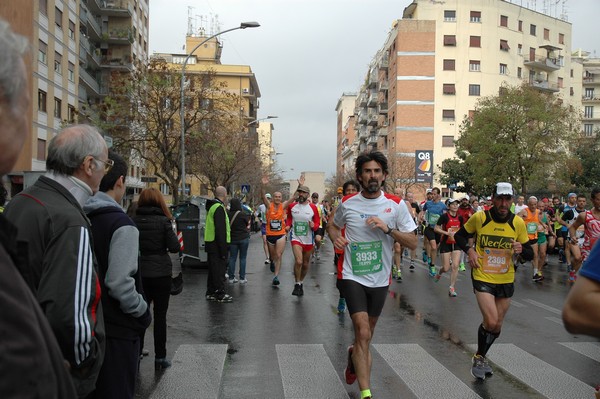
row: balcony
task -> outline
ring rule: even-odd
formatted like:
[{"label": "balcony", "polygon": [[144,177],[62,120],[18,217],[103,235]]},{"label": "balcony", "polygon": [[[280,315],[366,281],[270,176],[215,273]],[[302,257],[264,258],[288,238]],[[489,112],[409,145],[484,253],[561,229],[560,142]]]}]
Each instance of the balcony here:
[{"label": "balcony", "polygon": [[587,76],[583,78],[583,83],[586,84],[600,84],[600,74],[599,76],[593,75],[589,76]]},{"label": "balcony", "polygon": [[559,58],[553,58],[542,56],[535,56],[534,60],[525,60],[524,65],[530,67],[528,68],[533,68],[542,70],[548,72],[552,72],[561,69],[560,60]]},{"label": "balcony", "polygon": [[543,92],[551,93],[555,93],[560,91],[560,88],[556,82],[551,82],[547,80],[537,79],[532,79],[528,82],[530,86],[539,90]]},{"label": "balcony", "polygon": [[361,92],[358,99],[359,102],[359,106],[364,107],[367,105],[367,95],[365,92]]},{"label": "balcony", "polygon": [[131,61],[131,57],[127,56],[120,58],[111,58],[103,56],[100,63],[102,68],[107,68],[133,71],[133,65]]},{"label": "balcony", "polygon": [[366,110],[361,110],[358,115],[358,117],[357,119],[359,124],[366,124],[368,120],[368,118]]},{"label": "balcony", "polygon": [[387,80],[385,81],[380,81],[379,84],[379,91],[388,91],[389,89],[389,84]]},{"label": "balcony", "polygon": [[368,87],[371,88],[375,88],[377,87],[378,79],[378,70],[374,68],[370,70],[368,81]]},{"label": "balcony", "polygon": [[80,67],[79,74],[80,80],[82,84],[86,89],[88,93],[88,98],[93,93],[97,97],[101,95],[101,91],[99,82],[95,77],[90,74],[90,72]]},{"label": "balcony", "polygon": [[120,45],[126,45],[133,44],[134,40],[132,30],[127,28],[112,28],[107,32],[103,33],[102,38],[105,41],[112,44]]},{"label": "balcony", "polygon": [[378,106],[378,113],[384,115],[388,113],[388,105],[387,101],[385,102],[380,102]]},{"label": "balcony", "polygon": [[359,138],[362,137],[366,137],[368,133],[367,126],[362,125],[358,130],[358,134]]},{"label": "balcony", "polygon": [[367,106],[370,107],[376,107],[377,105],[377,92],[371,91],[369,97],[368,96]]},{"label": "balcony", "polygon": [[93,42],[100,42],[102,39],[102,31],[100,23],[100,20],[95,17],[87,8],[84,3],[80,3],[80,17],[81,21],[80,23],[85,25],[87,29],[87,34]]},{"label": "balcony", "polygon": [[386,137],[388,134],[388,127],[380,127],[378,130],[378,135],[384,137]]},{"label": "balcony", "polygon": [[134,15],[134,11],[131,5],[127,0],[85,0],[90,10],[96,14],[109,16],[116,17],[122,17],[129,18]]},{"label": "balcony", "polygon": [[379,69],[382,70],[387,70],[389,66],[389,57],[386,53],[386,55],[384,55],[380,61],[379,65]]},{"label": "balcony", "polygon": [[367,140],[367,144],[376,144],[378,139],[377,135],[370,134]]},{"label": "balcony", "polygon": [[379,115],[375,114],[369,114],[368,117],[367,124],[370,126],[376,126],[378,123]]},{"label": "balcony", "polygon": [[585,122],[600,121],[600,112],[593,112],[595,111],[589,112],[589,111],[584,113],[582,121]]}]

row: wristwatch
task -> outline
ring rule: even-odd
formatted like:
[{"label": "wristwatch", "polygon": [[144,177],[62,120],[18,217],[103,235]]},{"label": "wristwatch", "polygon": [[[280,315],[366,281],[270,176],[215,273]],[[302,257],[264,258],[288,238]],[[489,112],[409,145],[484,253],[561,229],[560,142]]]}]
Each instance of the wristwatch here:
[{"label": "wristwatch", "polygon": [[387,224],[388,231],[384,233],[387,235],[391,235],[392,231],[396,229],[394,228],[393,228],[388,225]]}]

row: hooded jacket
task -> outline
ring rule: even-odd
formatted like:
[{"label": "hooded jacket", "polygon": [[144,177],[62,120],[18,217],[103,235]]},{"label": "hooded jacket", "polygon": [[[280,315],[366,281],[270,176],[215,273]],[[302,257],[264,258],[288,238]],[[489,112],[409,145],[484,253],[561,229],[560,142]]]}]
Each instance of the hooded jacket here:
[{"label": "hooded jacket", "polygon": [[151,278],[171,276],[172,272],[172,263],[168,252],[175,253],[179,252],[180,248],[179,242],[175,234],[170,220],[168,219],[160,208],[147,206],[138,208],[133,219],[139,231],[139,249],[140,253],[139,264],[143,278]]},{"label": "hooded jacket", "polygon": [[90,219],[95,252],[98,262],[98,268],[100,283],[103,292],[102,301],[107,336],[118,338],[129,338],[134,339],[149,326],[151,319],[147,304],[142,295],[141,277],[138,267],[139,232],[132,220],[126,215],[118,203],[111,197],[103,192],[99,192],[94,196],[89,198],[85,205],[84,210]]}]

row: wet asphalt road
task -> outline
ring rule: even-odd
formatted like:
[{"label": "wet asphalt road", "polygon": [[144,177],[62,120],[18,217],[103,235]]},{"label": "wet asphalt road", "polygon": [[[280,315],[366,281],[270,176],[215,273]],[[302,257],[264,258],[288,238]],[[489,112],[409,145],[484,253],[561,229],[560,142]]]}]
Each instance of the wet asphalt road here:
[{"label": "wet asphalt road", "polygon": [[[404,261],[402,283],[393,282],[373,340],[372,391],[376,398],[476,397],[487,398],[594,398],[593,385],[600,383],[600,342],[592,338],[568,334],[562,325],[560,311],[569,288],[565,266],[558,263],[556,257],[550,257],[543,283],[532,283],[530,265],[518,268],[515,295],[500,336],[489,355],[496,373],[484,381],[477,381],[470,375],[470,361],[481,317],[470,285],[469,272],[461,272],[456,288],[459,296],[451,299],[447,294],[448,279],[446,274],[439,283],[434,283],[422,262],[418,261],[414,272],[408,272],[408,261]],[[171,298],[168,316],[167,358],[194,345],[222,345],[224,361],[214,367],[215,375],[210,378],[215,392],[190,389],[187,393],[176,395],[169,385],[174,383],[184,391],[191,379],[180,370],[193,370],[194,356],[187,363],[163,372],[154,372],[151,327],[146,336],[146,348],[150,349],[150,356],[141,361],[137,397],[242,398],[299,398],[305,396],[294,389],[294,381],[309,381],[304,385],[312,385],[310,373],[325,364],[321,378],[326,387],[310,397],[339,397],[360,398],[357,383],[351,386],[345,385],[343,373],[346,362],[346,349],[353,339],[352,322],[347,314],[337,315],[338,294],[335,285],[332,245],[328,240],[321,251],[321,260],[313,262],[305,283],[305,297],[293,297],[292,253],[289,244],[285,251],[279,289],[272,287],[269,266],[265,264],[260,235],[252,235],[248,258],[247,285],[227,284],[227,290],[235,298],[233,303],[224,304],[205,301],[206,271],[200,268],[184,268],[184,292]]]}]

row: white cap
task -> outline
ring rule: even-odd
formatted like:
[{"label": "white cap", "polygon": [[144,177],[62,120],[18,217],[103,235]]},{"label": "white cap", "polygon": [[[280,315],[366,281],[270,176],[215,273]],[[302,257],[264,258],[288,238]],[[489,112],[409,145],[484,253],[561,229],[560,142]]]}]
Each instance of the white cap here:
[{"label": "white cap", "polygon": [[513,189],[511,184],[506,182],[500,182],[496,184],[496,189],[495,194],[498,195],[508,195],[513,196]]},{"label": "white cap", "polygon": [[430,189],[429,187],[427,190],[426,188],[426,193],[431,193],[432,191],[431,187]]},{"label": "white cap", "polygon": [[266,198],[271,199],[271,194],[270,193],[266,193],[265,196]]},{"label": "white cap", "polygon": [[467,195],[463,195],[465,196],[461,197],[461,200],[466,199],[466,200],[470,200],[470,197]]},{"label": "white cap", "polygon": [[458,202],[458,199],[453,198],[449,198],[448,200],[447,198],[446,204],[449,205],[453,203]]}]

